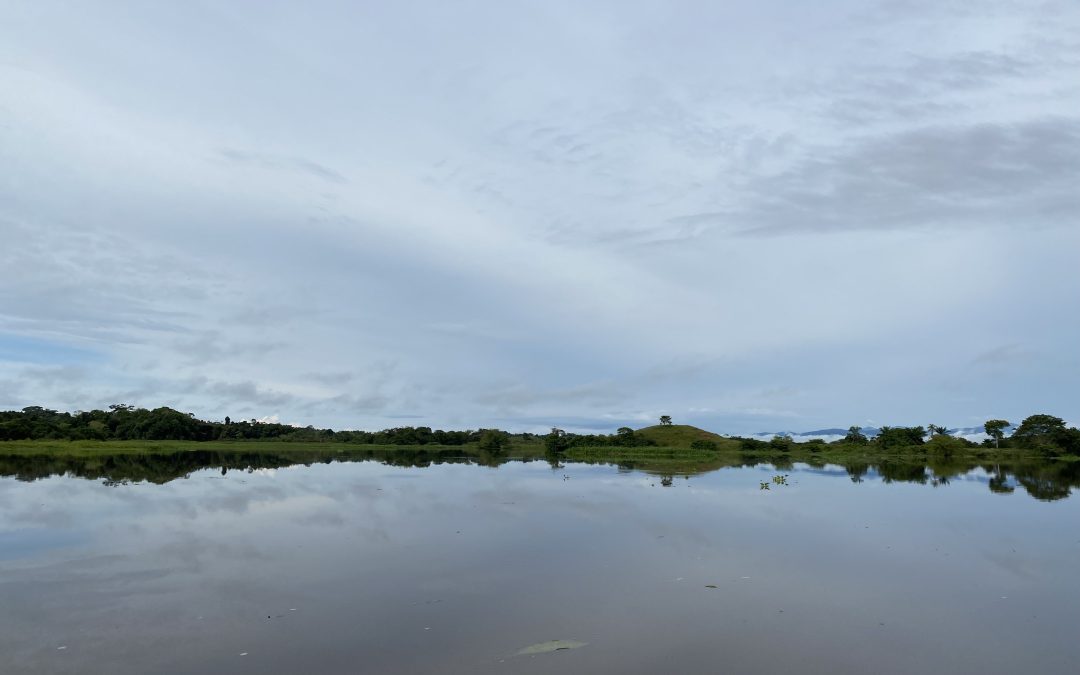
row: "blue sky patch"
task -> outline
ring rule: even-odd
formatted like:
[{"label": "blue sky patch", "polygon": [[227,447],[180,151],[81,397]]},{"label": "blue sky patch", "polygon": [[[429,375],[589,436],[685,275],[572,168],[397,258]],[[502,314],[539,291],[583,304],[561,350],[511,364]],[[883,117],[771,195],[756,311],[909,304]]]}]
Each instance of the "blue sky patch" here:
[{"label": "blue sky patch", "polygon": [[41,339],[10,334],[0,333],[0,362],[28,363],[46,365],[76,365],[101,361],[101,354],[94,351]]}]

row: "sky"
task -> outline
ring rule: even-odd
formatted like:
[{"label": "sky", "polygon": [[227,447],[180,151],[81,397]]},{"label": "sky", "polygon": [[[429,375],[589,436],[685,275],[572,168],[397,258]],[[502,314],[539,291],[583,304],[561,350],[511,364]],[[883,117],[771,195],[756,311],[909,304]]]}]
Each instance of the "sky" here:
[{"label": "sky", "polygon": [[650,424],[661,414],[725,434],[927,422],[962,427],[1040,412],[1080,422],[1080,6],[1071,0],[867,0],[687,2],[65,2],[15,0],[0,8],[0,410],[31,405],[81,411],[117,403],[174,407],[207,419],[264,419],[338,429],[407,426],[595,431]]}]

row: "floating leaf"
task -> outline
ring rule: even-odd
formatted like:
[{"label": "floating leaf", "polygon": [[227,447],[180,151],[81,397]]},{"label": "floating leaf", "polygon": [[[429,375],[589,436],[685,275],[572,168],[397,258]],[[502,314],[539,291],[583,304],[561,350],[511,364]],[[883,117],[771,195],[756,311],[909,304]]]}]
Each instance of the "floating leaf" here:
[{"label": "floating leaf", "polygon": [[588,643],[575,640],[552,640],[531,645],[523,648],[518,651],[515,655],[532,655],[552,652],[562,650],[566,650],[578,648],[586,646]]}]

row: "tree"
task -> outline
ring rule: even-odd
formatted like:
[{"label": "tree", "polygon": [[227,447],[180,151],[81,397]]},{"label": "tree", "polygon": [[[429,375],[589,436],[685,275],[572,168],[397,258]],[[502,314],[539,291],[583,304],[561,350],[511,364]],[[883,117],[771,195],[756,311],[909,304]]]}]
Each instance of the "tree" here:
[{"label": "tree", "polygon": [[1064,452],[1073,455],[1080,455],[1080,431],[1076,428],[1067,428],[1054,433],[1053,439],[1054,443]]},{"label": "tree", "polygon": [[635,437],[633,429],[624,426],[617,429],[615,443],[622,447],[633,447],[635,444]]},{"label": "tree", "polygon": [[1054,451],[1061,451],[1071,454],[1080,454],[1080,430],[1073,428],[1067,428],[1063,420],[1054,416],[1043,414],[1027,417],[1017,428],[1011,438],[1019,446],[1025,448],[1036,448]]},{"label": "tree", "polygon": [[931,438],[937,435],[947,433],[947,428],[933,424],[927,425],[927,430]]},{"label": "tree", "polygon": [[775,435],[769,442],[770,448],[784,452],[788,452],[792,449],[793,441],[789,436],[783,435]]},{"label": "tree", "polygon": [[922,426],[910,427],[895,427],[883,426],[880,430],[875,442],[884,449],[908,447],[913,446],[923,445],[925,441],[926,430]]},{"label": "tree", "polygon": [[545,447],[549,453],[560,453],[565,451],[569,445],[568,439],[566,437],[566,432],[560,429],[553,427],[550,432],[545,438]]},{"label": "tree", "polygon": [[478,449],[483,452],[495,455],[499,454],[507,448],[509,444],[509,439],[507,434],[498,430],[490,429],[482,431],[478,444]]},{"label": "tree", "polygon": [[1008,421],[1000,419],[993,419],[985,421],[984,426],[985,432],[994,439],[996,448],[1000,448],[1000,442],[1004,436],[1004,430],[1011,425]]},{"label": "tree", "polygon": [[864,445],[868,442],[868,438],[861,432],[861,427],[857,425],[850,426],[844,440],[849,443],[860,445]]},{"label": "tree", "polygon": [[1054,436],[1066,430],[1065,422],[1060,418],[1045,414],[1035,414],[1024,419],[1012,435],[1012,439],[1021,447],[1031,448],[1053,444]]},{"label": "tree", "polygon": [[671,425],[672,421],[671,416],[667,415],[662,415],[659,419],[661,425]]}]

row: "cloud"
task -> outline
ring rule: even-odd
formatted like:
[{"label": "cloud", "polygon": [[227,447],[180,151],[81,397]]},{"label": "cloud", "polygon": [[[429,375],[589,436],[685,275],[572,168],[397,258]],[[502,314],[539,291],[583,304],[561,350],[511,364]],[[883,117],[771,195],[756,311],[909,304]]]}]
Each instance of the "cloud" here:
[{"label": "cloud", "polygon": [[281,156],[258,152],[244,151],[232,148],[221,148],[218,154],[221,159],[239,165],[245,165],[274,170],[283,170],[301,172],[335,184],[343,184],[348,182],[344,176],[336,171],[311,160],[297,157]]},{"label": "cloud", "polygon": [[[1020,418],[1032,410],[1076,407],[1080,321],[1066,311],[1080,294],[1073,258],[1080,244],[1080,131],[1076,3],[962,2],[777,2],[698,4],[689,12],[637,1],[546,5],[542,8],[430,7],[421,16],[391,4],[256,13],[239,6],[57,8],[34,2],[9,11],[0,27],[0,364],[0,405],[78,409],[119,401],[172,406],[206,416],[273,417],[317,426],[379,428],[409,420],[434,427],[511,425],[602,430],[647,423],[660,414],[730,432],[829,427],[853,419],[972,425],[982,409]],[[79,372],[32,372],[68,366]]]},{"label": "cloud", "polygon": [[288,346],[286,342],[256,341],[240,343],[231,342],[221,330],[207,330],[190,339],[181,339],[174,344],[176,354],[187,356],[190,364],[199,365],[232,360],[239,358],[264,358],[276,350],[280,350]]},{"label": "cloud", "polygon": [[726,213],[708,213],[680,216],[675,222],[691,222],[700,227],[710,224],[743,234],[772,235],[789,233],[911,229],[938,230],[959,227],[1009,227],[1022,217],[1027,227],[1080,227],[1080,196],[1073,187],[1080,179],[1080,118],[1045,118],[1012,125],[985,124],[963,127],[927,127],[865,138],[821,150],[784,173],[760,179],[748,186],[748,204]]},{"label": "cloud", "polygon": [[354,374],[347,372],[330,372],[324,373],[312,372],[304,374],[306,378],[329,385],[343,385],[354,379]]},{"label": "cloud", "polygon": [[576,404],[580,403],[606,405],[614,405],[626,399],[627,395],[625,391],[620,392],[614,383],[596,383],[559,390],[541,390],[522,383],[482,393],[474,397],[477,404],[494,406],[500,409],[515,408],[541,403]]},{"label": "cloud", "polygon": [[827,92],[820,105],[823,113],[840,128],[869,127],[893,124],[929,124],[936,118],[961,118],[985,98],[1000,99],[1007,92],[1023,95],[1026,78],[1043,76],[1048,71],[1065,71],[1069,66],[1049,58],[1034,57],[1035,51],[1024,57],[996,51],[982,50],[928,55],[910,54],[898,62],[855,65],[845,77],[814,83],[817,93]]}]

